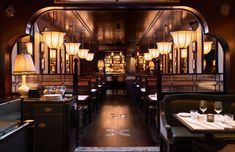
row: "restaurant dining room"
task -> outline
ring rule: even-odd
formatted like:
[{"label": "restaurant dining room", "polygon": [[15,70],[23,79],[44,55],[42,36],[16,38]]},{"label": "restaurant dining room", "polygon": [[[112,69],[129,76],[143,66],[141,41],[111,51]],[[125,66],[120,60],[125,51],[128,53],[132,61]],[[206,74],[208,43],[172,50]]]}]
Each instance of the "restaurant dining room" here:
[{"label": "restaurant dining room", "polygon": [[235,146],[235,72],[234,68],[235,62],[235,1],[231,0],[100,0],[63,0],[33,1],[1,0],[0,5],[0,91],[0,152],[107,152],[199,152],[234,152]]}]

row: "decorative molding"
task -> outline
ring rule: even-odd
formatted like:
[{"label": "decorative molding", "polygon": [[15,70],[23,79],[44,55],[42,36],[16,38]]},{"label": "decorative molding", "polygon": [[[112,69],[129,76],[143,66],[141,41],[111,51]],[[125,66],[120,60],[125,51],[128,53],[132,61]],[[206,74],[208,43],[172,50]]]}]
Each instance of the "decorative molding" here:
[{"label": "decorative molding", "polygon": [[75,3],[178,3],[182,0],[54,0],[54,3],[70,3],[68,4]]}]

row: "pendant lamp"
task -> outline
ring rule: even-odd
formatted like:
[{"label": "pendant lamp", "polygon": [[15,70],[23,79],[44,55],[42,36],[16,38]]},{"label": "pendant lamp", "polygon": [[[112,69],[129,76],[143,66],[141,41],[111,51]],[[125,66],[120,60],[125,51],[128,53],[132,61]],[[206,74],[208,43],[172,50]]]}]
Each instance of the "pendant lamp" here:
[{"label": "pendant lamp", "polygon": [[71,42],[69,43],[64,43],[66,48],[66,51],[68,55],[72,55],[73,56],[77,54],[79,50],[79,48],[81,44],[82,43],[75,43]]},{"label": "pendant lamp", "polygon": [[46,31],[41,33],[43,34],[43,39],[47,46],[51,49],[57,49],[61,47],[63,45],[65,33],[61,32],[53,31]]},{"label": "pendant lamp", "polygon": [[80,49],[79,48],[78,53],[79,58],[84,59],[85,59],[89,51],[88,49]]},{"label": "pendant lamp", "polygon": [[155,48],[147,49],[149,50],[149,54],[150,53],[152,58],[155,58],[159,57],[159,50]]},{"label": "pendant lamp", "polygon": [[184,30],[186,31],[180,31],[170,32],[171,36],[172,34],[174,44],[178,47],[177,48],[183,49],[181,48],[187,48],[191,41],[192,41],[192,37],[194,33],[193,32],[195,31],[188,31]]},{"label": "pendant lamp", "polygon": [[169,54],[167,53],[171,52],[172,46],[172,42],[159,42],[155,43],[157,44],[159,52],[161,53],[159,54]]},{"label": "pendant lamp", "polygon": [[[65,33],[63,32],[49,30],[47,31],[42,32],[43,36],[43,39],[46,45],[51,49],[57,49],[61,47],[63,45]],[[53,20],[53,26],[54,24],[54,11],[52,12],[53,14],[52,18]]]},{"label": "pendant lamp", "polygon": [[94,53],[88,53],[86,57],[87,62],[88,61],[92,61],[94,57]]}]

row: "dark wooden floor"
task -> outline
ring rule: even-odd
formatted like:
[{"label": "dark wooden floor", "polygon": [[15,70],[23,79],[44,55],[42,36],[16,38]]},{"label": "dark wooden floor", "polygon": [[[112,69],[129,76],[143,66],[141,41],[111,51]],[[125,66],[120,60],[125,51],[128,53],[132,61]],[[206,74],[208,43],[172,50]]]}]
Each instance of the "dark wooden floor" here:
[{"label": "dark wooden floor", "polygon": [[80,146],[107,146],[105,147],[114,146],[155,146],[156,144],[152,137],[151,133],[143,119],[135,105],[129,101],[127,96],[123,95],[108,95],[99,110],[95,120],[85,129],[81,137],[80,142]]}]

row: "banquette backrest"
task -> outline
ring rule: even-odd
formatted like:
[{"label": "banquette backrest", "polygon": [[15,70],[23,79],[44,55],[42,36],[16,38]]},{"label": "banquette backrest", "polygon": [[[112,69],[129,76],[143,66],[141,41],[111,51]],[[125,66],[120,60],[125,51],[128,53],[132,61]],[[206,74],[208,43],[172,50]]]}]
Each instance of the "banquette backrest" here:
[{"label": "banquette backrest", "polygon": [[235,114],[235,94],[221,94],[217,95],[213,94],[208,94],[190,93],[184,93],[180,94],[176,94],[167,96],[163,99],[165,116],[167,123],[172,126],[178,126],[181,124],[174,118],[173,114],[175,113],[184,112],[190,112],[190,109],[194,109],[198,110],[199,113],[200,111],[199,107],[200,101],[201,100],[206,100],[207,102],[207,111],[204,113],[215,113],[214,110],[214,102],[217,101],[221,101],[223,106],[222,114],[226,113],[230,113]]}]

